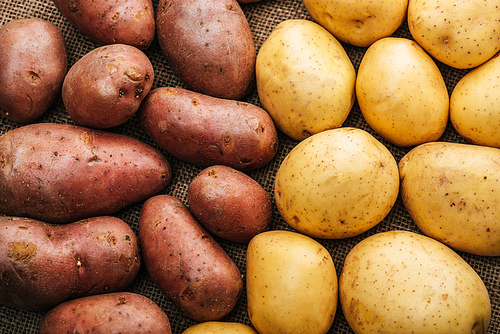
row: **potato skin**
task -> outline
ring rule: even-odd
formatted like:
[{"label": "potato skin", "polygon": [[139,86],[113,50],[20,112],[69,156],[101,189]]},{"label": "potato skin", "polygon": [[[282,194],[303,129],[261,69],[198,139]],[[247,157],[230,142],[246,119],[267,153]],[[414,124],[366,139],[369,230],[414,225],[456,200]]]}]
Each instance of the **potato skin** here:
[{"label": "potato skin", "polygon": [[100,45],[104,45],[120,43],[134,46],[140,49],[147,49],[153,40],[155,35],[155,20],[152,0],[94,0],[90,1],[84,0],[53,0],[54,4],[67,19],[70,23],[78,29],[92,41]]},{"label": "potato skin", "polygon": [[0,28],[0,80],[0,113],[10,120],[20,123],[31,123],[43,115],[55,101],[59,95],[67,68],[67,60],[65,40],[62,33],[54,24],[39,18],[32,18],[28,19],[19,19],[8,22]]},{"label": "potato skin", "polygon": [[136,139],[126,136],[72,125],[52,123],[29,124],[10,131],[0,137],[0,211],[7,215],[29,217],[52,223],[66,223],[93,216],[107,215],[150,197],[166,187],[171,177],[170,165],[164,156],[154,148]]},{"label": "potato skin", "polygon": [[139,252],[138,238],[127,223],[118,218],[110,216],[101,216],[63,225],[55,225],[27,218],[1,216],[0,221],[0,304],[25,310],[42,311],[52,308],[68,299],[122,290],[129,286],[138,273],[141,263]]},{"label": "potato skin", "polygon": [[177,198],[167,195],[157,195],[147,200],[142,207],[139,225],[139,238],[141,246],[144,264],[152,279],[171,301],[181,309],[185,315],[197,321],[219,320],[229,313],[235,306],[242,292],[243,282],[239,269],[229,256],[223,249],[197,221],[186,206]]},{"label": "potato skin", "polygon": [[182,332],[182,334],[238,334],[258,334],[253,328],[247,325],[241,323],[233,322],[208,321],[207,322],[199,323],[191,326]]},{"label": "potato skin", "polygon": [[142,51],[135,47],[123,44],[113,44],[99,47],[86,54],[75,63],[69,70],[64,80],[62,88],[62,98],[67,111],[74,122],[78,125],[104,129],[113,127],[122,124],[132,117],[138,109],[143,99],[149,92],[152,86],[154,78],[153,66],[148,58]]},{"label": "potato skin", "polygon": [[170,154],[184,161],[203,166],[218,165],[226,165],[239,170],[247,170],[254,169],[264,166],[274,158],[278,148],[278,137],[276,128],[271,118],[267,112],[258,106],[238,101],[215,98],[207,95],[176,87],[164,87],[154,89],[144,100],[138,112],[140,121],[143,127],[156,143]]},{"label": "potato skin", "polygon": [[150,299],[139,294],[128,292],[116,292],[99,295],[83,297],[60,304],[43,316],[39,329],[39,334],[65,333],[84,333],[107,334],[111,333],[132,334],[172,334],[169,318],[161,308]]},{"label": "potato skin", "polygon": [[255,81],[255,66],[256,52],[253,37],[247,20],[240,6],[236,0],[160,0],[157,9],[156,23],[158,40],[161,48],[168,61],[179,78],[187,85],[190,90],[221,98],[238,100],[248,94],[253,89]]},{"label": "potato skin", "polygon": [[249,176],[228,166],[216,165],[207,168],[200,172],[189,184],[187,196],[190,210],[201,224],[212,233],[227,240],[240,243],[247,243],[254,236],[268,229],[272,219],[272,205],[270,197],[263,187]]}]

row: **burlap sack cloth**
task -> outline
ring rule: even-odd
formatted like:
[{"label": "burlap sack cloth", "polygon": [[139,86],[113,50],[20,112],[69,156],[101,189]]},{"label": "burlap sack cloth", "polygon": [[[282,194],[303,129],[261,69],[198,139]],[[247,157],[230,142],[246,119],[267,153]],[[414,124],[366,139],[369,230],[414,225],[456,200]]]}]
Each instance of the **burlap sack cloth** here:
[{"label": "burlap sack cloth", "polygon": [[[82,56],[97,46],[70,25],[54,6],[51,0],[0,0],[0,26],[14,19],[37,17],[51,21],[61,29],[66,40],[69,66],[73,64]],[[301,0],[262,0],[257,3],[242,5],[252,31],[257,51],[275,26],[280,22],[287,19],[311,19]],[[406,211],[399,198],[390,214],[377,226],[357,237],[345,240],[318,240],[331,252],[338,274],[340,274],[345,256],[354,245],[364,238],[378,232],[399,229],[419,232]],[[489,291],[492,305],[492,318],[489,328],[489,333],[500,333],[500,262],[498,257],[489,258],[459,253],[477,272],[484,281]],[[143,268],[129,290],[147,296],[160,305],[170,318],[173,333],[180,333],[195,322],[184,316],[157,288]],[[25,312],[0,305],[0,333],[7,334],[36,333],[43,313]],[[169,156],[164,152],[172,165],[173,179],[164,193],[174,196],[186,202],[186,191],[190,182],[203,168],[188,164]],[[284,157],[298,142],[280,134],[280,149],[274,160],[266,167],[246,173],[258,181],[272,196],[275,173]],[[155,74],[154,88],[166,86],[183,86],[169,66],[155,41],[146,52],[154,66]],[[360,128],[369,132],[388,147],[398,162],[409,149],[402,149],[390,144],[374,132],[366,123],[356,103],[344,125]],[[151,145],[156,146],[140,127],[133,117],[125,124],[112,130],[137,138]],[[245,276],[245,258],[246,246],[218,240],[239,267]],[[60,99],[39,121],[44,122],[72,123]],[[246,307],[246,296],[243,295],[236,307],[224,320],[240,322],[250,325]],[[136,233],[142,202],[115,214],[120,218],[129,223]],[[446,82],[450,93],[457,82],[466,72],[456,70],[438,63]],[[333,325],[328,333],[352,333],[339,306]],[[366,49],[343,44],[356,70]],[[449,124],[441,140],[466,143]],[[290,229],[280,216],[275,206],[272,229]],[[20,125],[0,118],[0,130],[1,134]],[[405,22],[393,36],[412,38]],[[245,101],[261,106],[255,89]],[[155,10],[159,0],[153,0]]]}]

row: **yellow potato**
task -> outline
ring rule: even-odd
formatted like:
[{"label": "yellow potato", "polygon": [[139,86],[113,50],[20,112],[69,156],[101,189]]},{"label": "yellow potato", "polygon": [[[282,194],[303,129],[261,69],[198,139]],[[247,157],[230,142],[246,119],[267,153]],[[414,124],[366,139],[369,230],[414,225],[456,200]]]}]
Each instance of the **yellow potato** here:
[{"label": "yellow potato", "polygon": [[193,325],[188,328],[181,333],[184,334],[234,334],[258,334],[254,329],[246,325],[241,323],[231,322],[208,321]]},{"label": "yellow potato", "polygon": [[477,145],[439,142],[434,142],[418,146],[406,154],[399,162],[399,168],[401,180],[401,196],[404,204],[411,217],[423,233],[446,244],[452,248],[478,255],[491,256],[500,256],[500,149]]},{"label": "yellow potato", "polygon": [[392,143],[402,147],[411,146],[439,139],[444,132],[447,124],[449,113],[449,97],[446,85],[439,69],[429,55],[416,42],[403,38],[387,37],[376,42],[369,47],[360,63],[356,85],[356,92],[359,106],[366,121],[375,131]]},{"label": "yellow potato", "polygon": [[356,1],[348,0],[302,0],[305,6],[313,19],[332,33],[339,40],[356,46],[367,47],[377,40],[392,35],[401,25],[406,17],[408,0],[380,0],[376,1],[366,0],[360,0]]},{"label": "yellow potato", "polygon": [[415,233],[404,231],[391,231],[379,233],[362,240],[347,255],[339,281],[340,302],[344,315],[355,333],[418,334],[441,333],[466,333],[481,334],[486,333],[491,317],[491,306],[488,292],[484,283],[471,266],[452,250],[436,240]]},{"label": "yellow potato", "polygon": [[500,148],[500,78],[498,74],[500,70],[500,58],[498,54],[491,59],[465,75],[457,84],[453,90],[450,100],[450,119],[453,126],[459,134],[474,144]]},{"label": "yellow potato", "polygon": [[290,334],[309,333],[320,334],[327,333],[333,322],[337,306],[338,290],[338,281],[333,261],[328,251],[318,242],[302,234],[283,230],[262,232],[251,240],[247,248],[246,269],[247,303],[250,320],[259,334]]},{"label": "yellow potato", "polygon": [[500,43],[500,0],[495,0],[409,0],[407,18],[409,30],[414,39],[432,56],[439,61],[449,66],[460,69],[466,69],[475,67],[485,62],[499,51]]},{"label": "yellow potato", "polygon": [[389,150],[365,130],[343,127],[316,134],[300,142],[283,161],[276,174],[274,191],[277,208],[286,222],[296,230],[312,237],[332,239],[347,238],[361,234],[376,225],[386,217],[397,199],[399,188],[399,176],[397,164]]},{"label": "yellow potato", "polygon": [[263,108],[271,115],[278,129],[294,139],[301,140],[313,134],[329,129],[340,127],[347,117],[354,103],[355,73],[354,67],[342,46],[327,30],[312,21],[304,20],[285,20],[276,26],[261,47],[258,53],[256,63],[256,75],[258,95]]}]

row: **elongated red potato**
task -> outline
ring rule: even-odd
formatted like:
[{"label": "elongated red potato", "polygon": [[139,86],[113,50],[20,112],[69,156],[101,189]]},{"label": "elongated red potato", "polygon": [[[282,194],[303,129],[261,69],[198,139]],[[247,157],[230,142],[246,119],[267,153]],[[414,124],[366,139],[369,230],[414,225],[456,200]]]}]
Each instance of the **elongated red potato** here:
[{"label": "elongated red potato", "polygon": [[79,297],[123,290],[131,284],[140,269],[141,262],[138,239],[128,224],[119,218],[108,216],[95,217],[63,225],[55,225],[32,219],[1,216],[0,221],[0,304],[25,310],[44,311],[52,308],[66,300]]},{"label": "elongated red potato", "polygon": [[169,318],[157,304],[150,299],[139,294],[128,292],[116,292],[99,295],[83,297],[60,304],[44,315],[41,321],[38,333],[43,334],[66,333],[82,333],[105,334],[113,333],[130,334],[141,334],[145,333],[156,334],[172,334]]},{"label": "elongated red potato", "polygon": [[241,295],[243,287],[243,281],[238,267],[224,250],[197,221],[186,206],[177,198],[167,195],[157,195],[147,200],[142,207],[139,225],[139,236],[144,264],[151,278],[170,300],[180,308],[184,314],[193,319],[199,321],[219,320],[228,314],[235,306]]},{"label": "elongated red potato", "polygon": [[145,50],[153,41],[155,34],[155,21],[153,5],[151,0],[94,0],[90,1],[72,0],[53,0],[55,5],[69,22],[95,43],[102,45],[121,43],[131,45]]},{"label": "elongated red potato", "polygon": [[123,135],[70,125],[53,123],[38,123],[28,125],[9,131],[0,137],[0,211],[7,215],[35,218],[50,223],[66,223],[89,217],[111,214],[130,205],[144,200],[165,188],[171,177],[170,165],[164,156],[156,149],[136,139]]},{"label": "elongated red potato", "polygon": [[157,144],[170,154],[184,161],[198,165],[207,166],[219,164],[229,166],[238,170],[247,170],[259,168],[270,162],[274,157],[278,149],[278,137],[276,128],[269,114],[263,109],[255,105],[233,100],[220,99],[177,87],[163,87],[152,90],[148,96],[144,99],[138,112],[140,122],[145,130]]}]

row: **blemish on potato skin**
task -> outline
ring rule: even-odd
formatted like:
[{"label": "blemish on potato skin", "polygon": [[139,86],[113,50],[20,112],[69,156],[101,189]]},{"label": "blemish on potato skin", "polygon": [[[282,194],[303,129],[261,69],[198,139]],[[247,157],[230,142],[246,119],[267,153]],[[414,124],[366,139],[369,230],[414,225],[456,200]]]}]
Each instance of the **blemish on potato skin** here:
[{"label": "blemish on potato skin", "polygon": [[27,263],[35,256],[36,252],[36,245],[32,243],[25,244],[24,242],[12,242],[7,245],[9,250],[8,257],[16,261],[20,261],[26,263]]}]

